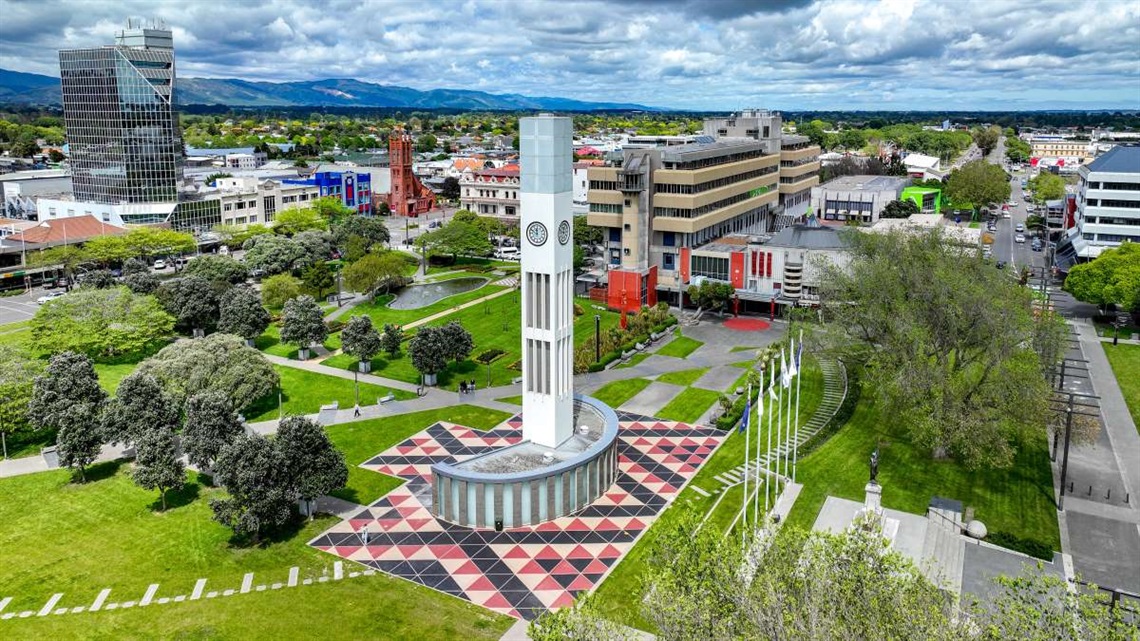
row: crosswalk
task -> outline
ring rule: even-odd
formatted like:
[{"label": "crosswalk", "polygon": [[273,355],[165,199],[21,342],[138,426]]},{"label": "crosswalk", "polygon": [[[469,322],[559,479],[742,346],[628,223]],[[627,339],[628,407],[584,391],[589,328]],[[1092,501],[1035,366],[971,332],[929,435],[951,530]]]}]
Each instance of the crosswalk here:
[{"label": "crosswalk", "polygon": [[729,488],[742,483],[747,473],[749,479],[761,478],[765,477],[765,472],[778,458],[782,459],[786,452],[790,461],[792,452],[795,447],[802,447],[825,427],[835,415],[846,396],[847,390],[846,372],[837,360],[821,360],[820,365],[824,382],[823,396],[820,405],[810,419],[800,427],[797,440],[774,448],[761,457],[760,470],[756,469],[754,459],[713,477],[720,484],[715,488],[710,490],[691,484],[693,491],[704,497],[720,494]]}]

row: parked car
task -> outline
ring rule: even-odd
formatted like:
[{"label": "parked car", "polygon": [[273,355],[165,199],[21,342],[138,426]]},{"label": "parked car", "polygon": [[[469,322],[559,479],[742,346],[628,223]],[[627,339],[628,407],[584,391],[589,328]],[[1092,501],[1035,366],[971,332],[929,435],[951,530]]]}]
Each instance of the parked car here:
[{"label": "parked car", "polygon": [[1022,234],[1017,234],[1014,239],[1016,243],[1024,243],[1025,241],[1025,236]]},{"label": "parked car", "polygon": [[218,254],[221,255],[229,255],[230,253],[228,246],[224,245],[222,245],[218,250]]},{"label": "parked car", "polygon": [[166,269],[167,265],[164,259],[157,259],[153,266],[155,270],[162,270]]},{"label": "parked car", "polygon": [[36,301],[37,304],[43,304],[48,302],[56,298],[64,296],[67,293],[63,291],[53,291],[45,294],[37,298]]},{"label": "parked car", "polygon": [[1004,269],[1006,266],[1006,261],[998,261],[995,266],[999,269]]}]

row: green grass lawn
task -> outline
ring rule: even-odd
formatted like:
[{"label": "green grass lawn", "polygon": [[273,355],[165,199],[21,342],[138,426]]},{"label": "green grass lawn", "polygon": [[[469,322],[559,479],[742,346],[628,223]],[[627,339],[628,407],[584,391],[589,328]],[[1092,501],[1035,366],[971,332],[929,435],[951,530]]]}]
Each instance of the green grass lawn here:
[{"label": "green grass lawn", "polygon": [[696,388],[688,387],[680,393],[660,410],[655,413],[658,418],[691,423],[698,421],[720,396],[718,392]]},{"label": "green grass lawn", "polygon": [[[459,381],[474,379],[479,387],[488,385],[488,377],[492,386],[509,384],[514,378],[521,376],[521,371],[509,366],[521,360],[520,293],[512,292],[481,304],[457,311],[430,324],[441,325],[454,321],[461,323],[472,335],[475,346],[469,358],[458,363],[452,362],[438,377],[439,387],[451,390],[458,389]],[[395,359],[383,354],[372,360],[372,370],[376,375],[417,384],[421,377],[408,358],[405,344],[404,349]],[[581,344],[593,335],[594,325],[593,314],[585,313],[575,318],[575,344]],[[343,368],[354,368],[355,358],[338,354],[323,361],[326,365]],[[602,318],[601,325],[603,330],[620,323],[619,313],[594,310]],[[482,353],[495,348],[504,352],[487,365],[474,360]]]},{"label": "green grass lawn", "polygon": [[651,355],[646,352],[641,352],[634,355],[626,362],[615,366],[614,369],[624,369],[633,367],[639,364]]},{"label": "green grass lawn", "polygon": [[751,351],[762,349],[757,346],[734,346],[728,351],[732,352]]},{"label": "green grass lawn", "polygon": [[522,395],[517,396],[512,396],[495,399],[496,401],[511,404],[522,406],[523,399]]},{"label": "green grass lawn", "polygon": [[1140,432],[1140,346],[1124,344],[1113,345],[1101,343],[1107,358],[1114,372],[1135,424]]},{"label": "green grass lawn", "polygon": [[[709,492],[721,485],[714,477],[741,465],[744,461],[746,440],[745,433],[733,430],[713,455],[704,463],[690,483],[597,590],[600,606],[607,617],[617,622],[645,630],[652,630],[652,626],[641,615],[639,607],[643,593],[641,581],[657,533],[666,528],[661,525],[679,517],[680,512],[692,510],[703,516],[711,509],[718,495],[703,496],[693,491],[693,484]],[[813,357],[805,355],[800,398],[801,422],[806,422],[817,409],[822,398],[823,383],[822,374]],[[719,504],[710,519],[726,528],[739,509],[741,488],[735,498],[731,494]],[[761,451],[767,451],[768,422],[766,418],[759,421],[753,421],[748,433],[749,457],[754,457],[758,442],[762,443]]]},{"label": "green grass lawn", "polygon": [[[299,346],[281,342],[280,337],[280,327],[276,324],[271,324],[262,335],[255,340],[255,347],[259,350],[272,355],[294,359],[298,357]],[[325,341],[323,346],[331,351],[341,348],[339,333],[333,333]]]},{"label": "green grass lawn", "polygon": [[880,449],[879,480],[883,487],[883,506],[924,515],[931,498],[937,496],[958,500],[975,510],[974,517],[985,523],[991,535],[999,531],[1059,549],[1059,532],[1052,487],[1047,438],[1043,432],[1020,446],[1012,466],[1007,469],[985,469],[969,471],[954,461],[932,459],[929,451],[912,443],[904,428],[883,415],[875,403],[872,390],[863,390],[855,411],[847,424],[815,451],[799,462],[797,479],[804,487],[789,517],[789,523],[810,529],[827,495],[862,501],[867,480],[867,461],[877,445]]},{"label": "green grass lawn", "polygon": [[659,382],[674,384],[683,386],[687,386],[691,385],[708,371],[709,368],[696,368],[692,369],[675,371],[658,376],[656,380]]},{"label": "green grass lawn", "polygon": [[95,363],[94,368],[99,379],[100,385],[110,394],[114,394],[120,382],[137,368],[138,363],[125,363],[109,364]]},{"label": "green grass lawn", "polygon": [[[281,379],[282,393],[282,407],[285,414],[295,414],[299,415],[316,413],[322,405],[338,401],[341,408],[351,408],[355,403],[354,381],[301,370],[295,368],[275,365]],[[414,398],[414,394],[405,391],[382,387],[362,382],[360,386],[360,401],[362,405],[375,404],[377,399],[391,393],[399,400]],[[278,415],[277,395],[272,394],[256,403],[246,411],[248,421],[253,422],[276,419]]]},{"label": "green grass lawn", "polygon": [[358,305],[342,319],[346,322],[350,316],[366,314],[372,318],[374,326],[381,328],[387,323],[402,325],[442,312],[452,310],[458,306],[487,296],[508,288],[490,284],[488,280],[488,283],[476,289],[451,296],[424,307],[416,309],[402,310],[389,308],[388,304],[395,299],[395,295],[391,294],[377,296],[375,301],[362,303]]},{"label": "green grass lawn", "polygon": [[482,430],[490,429],[510,418],[510,414],[495,410],[468,405],[457,405],[451,407],[429,410],[401,415],[334,425],[326,428],[329,438],[344,455],[349,467],[349,479],[345,488],[332,494],[337,497],[360,504],[368,505],[402,484],[403,480],[358,467],[362,463],[420,431],[439,421],[447,421]]},{"label": "green grass lawn", "polygon": [[669,356],[680,358],[685,358],[694,351],[703,345],[703,342],[683,336],[678,336],[656,352],[658,355]]},{"label": "green grass lawn", "polygon": [[[329,517],[303,523],[260,546],[233,547],[228,529],[212,521],[208,500],[224,492],[199,483],[195,474],[165,512],[154,511],[157,493],[137,488],[128,476],[128,466],[112,463],[98,466],[87,484],[71,484],[66,470],[0,479],[0,523],[0,563],[5,567],[0,592],[14,597],[7,611],[38,610],[53,592],[65,593],[59,607],[88,606],[101,588],[112,588],[111,601],[138,600],[150,583],[160,583],[157,598],[189,594],[197,578],[209,578],[208,589],[238,588],[245,572],[254,572],[257,582],[284,581],[291,566],[300,566],[302,579],[330,574],[335,557],[307,547],[306,542],[334,522]],[[402,580],[379,576],[222,599],[62,617],[4,621],[5,638],[288,638],[317,622],[327,638],[363,638],[380,629],[403,638],[498,638],[512,621]]]},{"label": "green grass lawn", "polygon": [[590,395],[615,409],[646,388],[652,382],[647,379],[636,378],[609,382]]}]

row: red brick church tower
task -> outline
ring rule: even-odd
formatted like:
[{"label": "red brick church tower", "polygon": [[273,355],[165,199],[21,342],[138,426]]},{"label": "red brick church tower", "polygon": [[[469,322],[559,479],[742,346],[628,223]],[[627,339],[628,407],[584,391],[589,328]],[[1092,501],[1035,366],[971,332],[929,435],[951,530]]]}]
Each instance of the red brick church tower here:
[{"label": "red brick church tower", "polygon": [[435,194],[418,180],[413,171],[413,144],[411,136],[401,130],[395,130],[389,138],[390,190],[387,196],[387,203],[392,214],[411,217],[416,217],[435,208]]}]

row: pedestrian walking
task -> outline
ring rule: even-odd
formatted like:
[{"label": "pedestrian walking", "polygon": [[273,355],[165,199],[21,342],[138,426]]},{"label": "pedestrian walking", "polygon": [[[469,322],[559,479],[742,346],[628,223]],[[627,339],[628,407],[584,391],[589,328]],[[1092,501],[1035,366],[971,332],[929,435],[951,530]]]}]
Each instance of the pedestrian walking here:
[{"label": "pedestrian walking", "polygon": [[471,393],[475,393],[474,392],[476,388],[476,381],[472,378],[469,385],[469,389]]},{"label": "pedestrian walking", "polygon": [[354,407],[354,417],[358,419],[361,415],[360,407],[357,403]]},{"label": "pedestrian walking", "polygon": [[459,386],[460,394],[466,394],[467,392],[467,385],[466,381],[461,381]]}]

